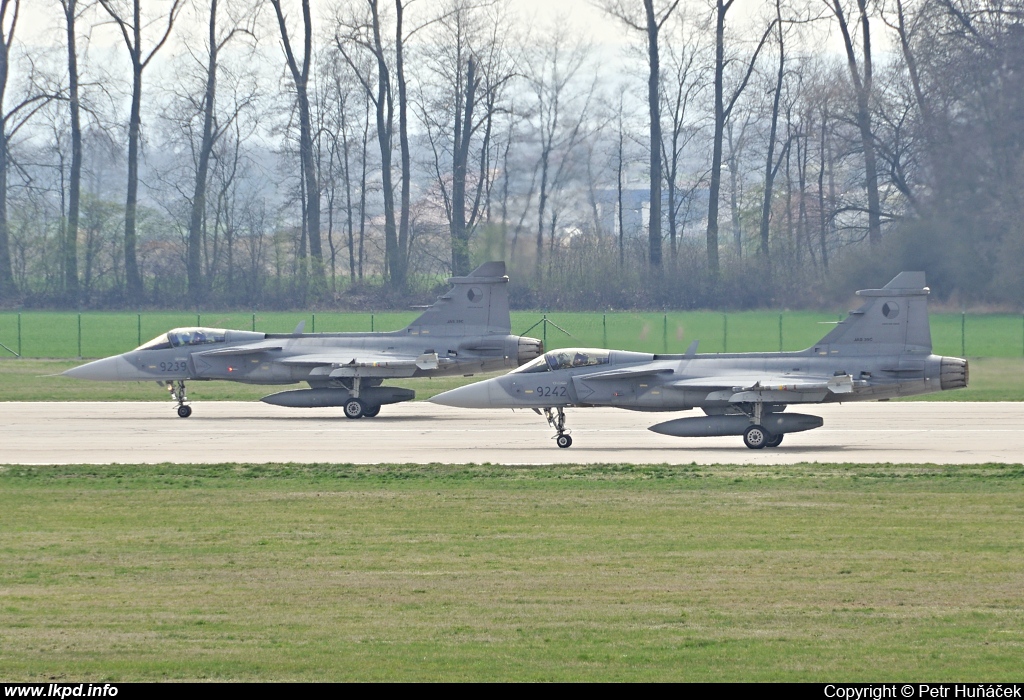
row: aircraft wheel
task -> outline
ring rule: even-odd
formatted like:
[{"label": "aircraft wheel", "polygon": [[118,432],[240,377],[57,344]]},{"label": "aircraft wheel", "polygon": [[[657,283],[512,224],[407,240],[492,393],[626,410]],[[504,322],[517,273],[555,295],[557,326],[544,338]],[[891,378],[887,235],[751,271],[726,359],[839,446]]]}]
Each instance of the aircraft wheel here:
[{"label": "aircraft wheel", "polygon": [[760,425],[751,425],[745,431],[743,437],[745,445],[751,449],[761,449],[765,447],[772,438],[770,433]]},{"label": "aircraft wheel", "polygon": [[363,416],[371,418],[377,416],[381,410],[381,406],[377,405],[371,405],[369,406],[365,406],[363,412]]},{"label": "aircraft wheel", "polygon": [[569,448],[572,444],[572,439],[569,435],[563,434],[556,437],[556,443],[559,448]]},{"label": "aircraft wheel", "polygon": [[358,419],[362,417],[366,414],[366,406],[358,399],[353,398],[347,401],[344,405],[343,410],[346,417],[350,419]]},{"label": "aircraft wheel", "polygon": [[785,434],[779,434],[774,436],[769,440],[765,444],[766,447],[773,448],[778,447],[781,443]]},{"label": "aircraft wheel", "polygon": [[192,411],[191,407],[187,405],[180,405],[177,409],[177,415],[181,418],[187,418],[191,415]]}]

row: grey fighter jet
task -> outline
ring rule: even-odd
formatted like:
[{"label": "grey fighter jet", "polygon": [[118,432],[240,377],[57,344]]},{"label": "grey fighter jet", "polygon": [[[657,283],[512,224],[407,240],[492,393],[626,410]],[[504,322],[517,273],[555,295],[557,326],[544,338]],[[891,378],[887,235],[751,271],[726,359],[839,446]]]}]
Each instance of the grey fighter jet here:
[{"label": "grey fighter jet", "polygon": [[188,418],[193,410],[186,402],[186,381],[223,380],[265,385],[285,385],[306,381],[310,388],[280,392],[262,398],[265,403],[293,407],[342,407],[346,418],[376,417],[382,406],[414,399],[414,390],[382,385],[386,379],[449,375],[467,375],[516,367],[543,355],[541,340],[512,335],[504,262],[488,262],[464,277],[450,278],[453,287],[405,329],[392,332],[303,334],[301,323],[291,335],[207,328],[181,328],[169,331],[131,351],[64,371],[65,376],[100,381],[131,381],[154,380],[166,386],[177,405],[178,416]]},{"label": "grey fighter jet", "polygon": [[824,424],[819,416],[784,412],[789,405],[887,399],[965,387],[968,382],[968,364],[964,358],[933,356],[926,301],[929,293],[923,272],[902,272],[883,288],[858,291],[866,301],[812,347],[799,352],[696,354],[696,342],[682,355],[660,355],[599,349],[555,349],[506,375],[445,392],[431,399],[434,403],[467,408],[531,408],[547,417],[559,447],[567,448],[573,443],[565,424],[565,407],[610,406],[640,411],[682,411],[700,407],[706,416],[680,418],[650,426],[651,431],[674,436],[693,437],[742,435],[748,448],[777,447],[785,434],[813,429]]}]

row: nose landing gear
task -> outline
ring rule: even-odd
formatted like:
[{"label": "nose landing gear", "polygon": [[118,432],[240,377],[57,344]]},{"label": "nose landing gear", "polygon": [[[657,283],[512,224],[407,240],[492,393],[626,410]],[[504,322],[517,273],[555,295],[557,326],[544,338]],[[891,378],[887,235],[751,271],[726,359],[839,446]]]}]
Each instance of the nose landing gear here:
[{"label": "nose landing gear", "polygon": [[565,427],[565,414],[563,408],[559,407],[554,409],[555,413],[553,413],[551,408],[544,408],[544,414],[550,426],[556,430],[555,440],[559,448],[569,448],[572,444],[572,439]]},{"label": "nose landing gear", "polygon": [[177,402],[177,415],[181,418],[188,418],[192,413],[192,408],[185,403],[187,400],[185,382],[182,380],[177,382],[168,381],[166,384],[172,400]]}]

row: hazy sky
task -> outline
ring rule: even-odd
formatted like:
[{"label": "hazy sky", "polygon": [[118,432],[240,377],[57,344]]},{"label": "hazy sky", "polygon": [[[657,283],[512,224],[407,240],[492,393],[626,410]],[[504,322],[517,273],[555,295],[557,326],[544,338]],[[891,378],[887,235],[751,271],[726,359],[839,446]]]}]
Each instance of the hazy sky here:
[{"label": "hazy sky", "polygon": [[[621,23],[599,10],[591,0],[505,0],[511,10],[530,26],[542,26],[567,19],[570,26],[588,34],[595,44],[611,47],[617,47],[633,39],[624,29]],[[58,0],[23,0],[18,34],[21,41],[28,43],[51,44],[62,41],[63,19]],[[746,16],[764,4],[756,0],[738,0],[731,14],[740,17]],[[119,34],[102,30],[94,34],[94,41],[104,43],[121,41]],[[681,5],[703,10],[708,6],[703,0],[685,0]],[[327,9],[334,3],[314,0],[314,11],[320,10],[326,14]],[[160,6],[166,4],[166,0],[144,0],[143,8]],[[436,4],[438,0],[417,0],[425,5]],[[297,17],[299,11],[299,2],[295,2],[292,11]],[[94,20],[100,15],[92,15]],[[272,12],[268,4],[267,11]]]}]

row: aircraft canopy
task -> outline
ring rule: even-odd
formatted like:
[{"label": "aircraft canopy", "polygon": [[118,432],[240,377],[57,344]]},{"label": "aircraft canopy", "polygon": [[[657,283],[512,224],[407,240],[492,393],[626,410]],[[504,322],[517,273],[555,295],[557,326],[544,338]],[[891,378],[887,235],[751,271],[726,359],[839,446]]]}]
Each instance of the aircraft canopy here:
[{"label": "aircraft canopy", "polygon": [[513,371],[517,373],[533,373],[558,370],[577,367],[586,367],[605,364],[609,362],[610,350],[587,348],[566,348],[551,351]]},{"label": "aircraft canopy", "polygon": [[157,337],[138,347],[137,350],[148,350],[165,349],[184,346],[195,346],[226,342],[226,329],[218,329],[194,327],[195,328],[182,328],[174,329]]}]

